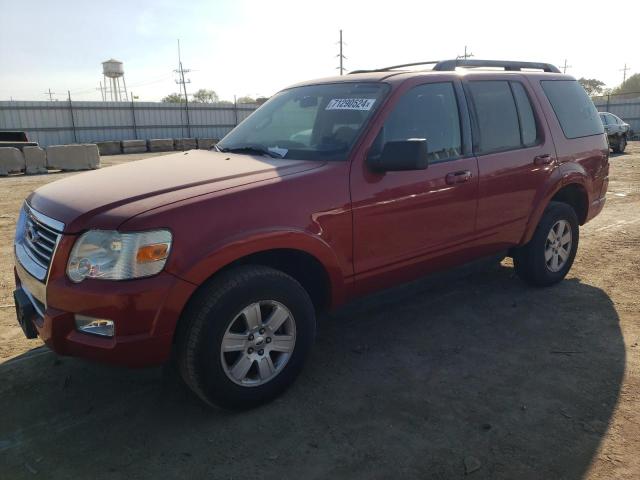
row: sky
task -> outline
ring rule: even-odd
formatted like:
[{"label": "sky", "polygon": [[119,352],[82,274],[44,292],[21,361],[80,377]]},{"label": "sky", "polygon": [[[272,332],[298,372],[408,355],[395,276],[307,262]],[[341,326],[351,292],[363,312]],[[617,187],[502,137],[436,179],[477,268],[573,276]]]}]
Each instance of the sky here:
[{"label": "sky", "polygon": [[630,67],[627,76],[640,71],[640,58],[633,54],[638,40],[631,35],[637,28],[624,25],[624,19],[640,19],[640,1],[626,2],[625,13],[612,23],[602,1],[538,0],[534,2],[488,0],[480,1],[429,1],[267,0],[181,0],[114,0],[99,2],[91,0],[0,0],[0,100],[46,100],[50,88],[54,99],[66,99],[68,89],[75,100],[100,100],[101,62],[113,57],[123,62],[127,87],[142,101],[156,101],[180,88],[175,82],[178,59],[177,39],[180,38],[183,67],[192,70],[186,74],[189,94],[201,88],[214,89],[222,99],[232,100],[234,96],[268,96],[289,85],[304,80],[338,74],[338,30],[343,29],[346,71],[420,61],[454,58],[467,48],[477,59],[502,59],[549,62],[561,66],[567,58],[569,75],[600,79],[612,88],[622,82],[624,63]]}]

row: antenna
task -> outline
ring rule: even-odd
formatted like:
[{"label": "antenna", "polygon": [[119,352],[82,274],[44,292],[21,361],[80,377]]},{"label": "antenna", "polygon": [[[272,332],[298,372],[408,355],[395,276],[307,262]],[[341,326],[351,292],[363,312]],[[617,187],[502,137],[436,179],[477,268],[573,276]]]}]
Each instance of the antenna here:
[{"label": "antenna", "polygon": [[566,58],[564,61],[563,67],[562,65],[563,70],[563,74],[566,74],[566,72],[568,68],[572,68],[572,66],[567,64],[568,60]]},{"label": "antenna", "polygon": [[626,62],[623,69],[620,69],[620,71],[623,71],[623,85],[626,81],[626,75],[628,70],[630,70],[629,66],[628,68],[627,66]]},{"label": "antenna", "polygon": [[470,52],[467,51],[467,45],[465,45],[464,50],[464,55],[460,55],[455,58],[460,59],[467,59],[474,56],[474,54]]},{"label": "antenna", "polygon": [[347,58],[343,55],[343,40],[342,29],[340,29],[339,34],[339,53],[337,56],[339,59],[339,67],[336,68],[339,69],[341,77],[343,74],[344,76],[344,72],[345,68],[343,66],[343,60]]},{"label": "antenna", "polygon": [[188,100],[188,96],[186,86],[187,83],[191,83],[190,79],[185,80],[184,74],[190,72],[190,69],[184,69],[181,60],[180,40],[178,38],[178,69],[173,71],[178,74],[179,78],[175,80],[176,84],[180,85],[181,89],[184,93],[185,103],[185,107],[187,119],[187,136],[191,138],[189,119]]}]

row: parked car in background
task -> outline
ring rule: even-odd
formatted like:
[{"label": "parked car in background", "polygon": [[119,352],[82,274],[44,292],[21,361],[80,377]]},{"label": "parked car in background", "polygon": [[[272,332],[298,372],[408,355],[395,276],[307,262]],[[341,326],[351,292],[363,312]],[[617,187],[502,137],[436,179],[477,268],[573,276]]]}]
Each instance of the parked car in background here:
[{"label": "parked car in background", "polygon": [[40,187],[26,199],[18,220],[15,241],[15,298],[19,322],[28,338],[39,336],[57,353],[130,366],[156,365],[169,359],[174,351],[184,381],[207,403],[242,409],[262,404],[282,392],[298,375],[315,339],[316,313],[378,290],[482,258],[513,257],[516,273],[530,285],[545,287],[561,281],[572,266],[579,244],[579,228],[602,211],[608,184],[609,151],[597,110],[578,81],[549,64],[473,60],[438,61],[429,71],[411,71],[403,65],[301,83],[279,92],[227,135],[212,152],[197,150],[138,161],[73,176]]},{"label": "parked car in background", "polygon": [[600,112],[599,115],[605,129],[610,147],[615,153],[623,153],[626,147],[630,132],[630,125],[625,122],[614,114],[607,112]]}]

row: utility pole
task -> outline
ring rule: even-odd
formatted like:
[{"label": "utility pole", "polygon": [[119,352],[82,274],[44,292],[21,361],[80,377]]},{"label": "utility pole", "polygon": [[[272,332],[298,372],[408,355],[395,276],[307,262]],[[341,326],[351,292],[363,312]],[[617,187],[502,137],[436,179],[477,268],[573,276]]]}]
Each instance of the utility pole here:
[{"label": "utility pole", "polygon": [[620,69],[620,71],[623,71],[623,85],[626,81],[626,75],[628,70],[630,70],[629,66],[628,68],[627,66],[626,62],[623,69]]},{"label": "utility pole", "polygon": [[178,38],[178,61],[179,59],[178,69],[173,71],[178,74],[180,79],[176,80],[177,85],[181,85],[181,89],[184,93],[185,102],[185,106],[187,125],[187,136],[191,137],[189,117],[188,98],[186,84],[191,82],[190,79],[185,80],[184,74],[192,71],[188,69],[184,69],[181,60],[180,44],[180,40]]},{"label": "utility pole", "polygon": [[343,42],[342,29],[340,29],[339,34],[339,53],[337,56],[339,59],[339,67],[338,67],[341,77],[344,73],[343,60],[347,58],[343,55]]},{"label": "utility pole", "polygon": [[48,95],[51,102],[53,101],[52,94],[53,96],[53,91],[52,93],[50,87],[47,92],[44,92],[45,95]]},{"label": "utility pole", "polygon": [[470,52],[468,52],[467,47],[467,45],[465,45],[464,50],[464,55],[461,55],[457,56],[457,59],[467,59],[474,56],[474,54]]},{"label": "utility pole", "polygon": [[566,62],[568,62],[566,58],[564,61],[563,68],[563,74],[566,74],[566,72],[568,68],[572,68],[573,67]]}]

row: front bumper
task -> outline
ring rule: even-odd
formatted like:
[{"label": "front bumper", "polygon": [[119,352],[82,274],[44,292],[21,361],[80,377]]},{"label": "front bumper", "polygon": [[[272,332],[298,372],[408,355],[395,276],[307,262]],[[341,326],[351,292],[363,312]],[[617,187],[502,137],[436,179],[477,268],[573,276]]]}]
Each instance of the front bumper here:
[{"label": "front bumper", "polygon": [[[86,280],[79,284],[74,284],[66,278],[64,264],[68,255],[65,251],[73,242],[73,238],[63,237],[46,284],[41,282],[27,272],[16,259],[15,274],[17,290],[23,291],[31,301],[37,313],[32,320],[39,337],[57,354],[81,357],[92,360],[133,367],[157,365],[167,360],[171,352],[174,331],[181,312],[196,286],[165,272],[149,278],[123,281]],[[115,324],[115,337],[105,337],[79,332],[75,325],[75,314],[113,320]]]}]

